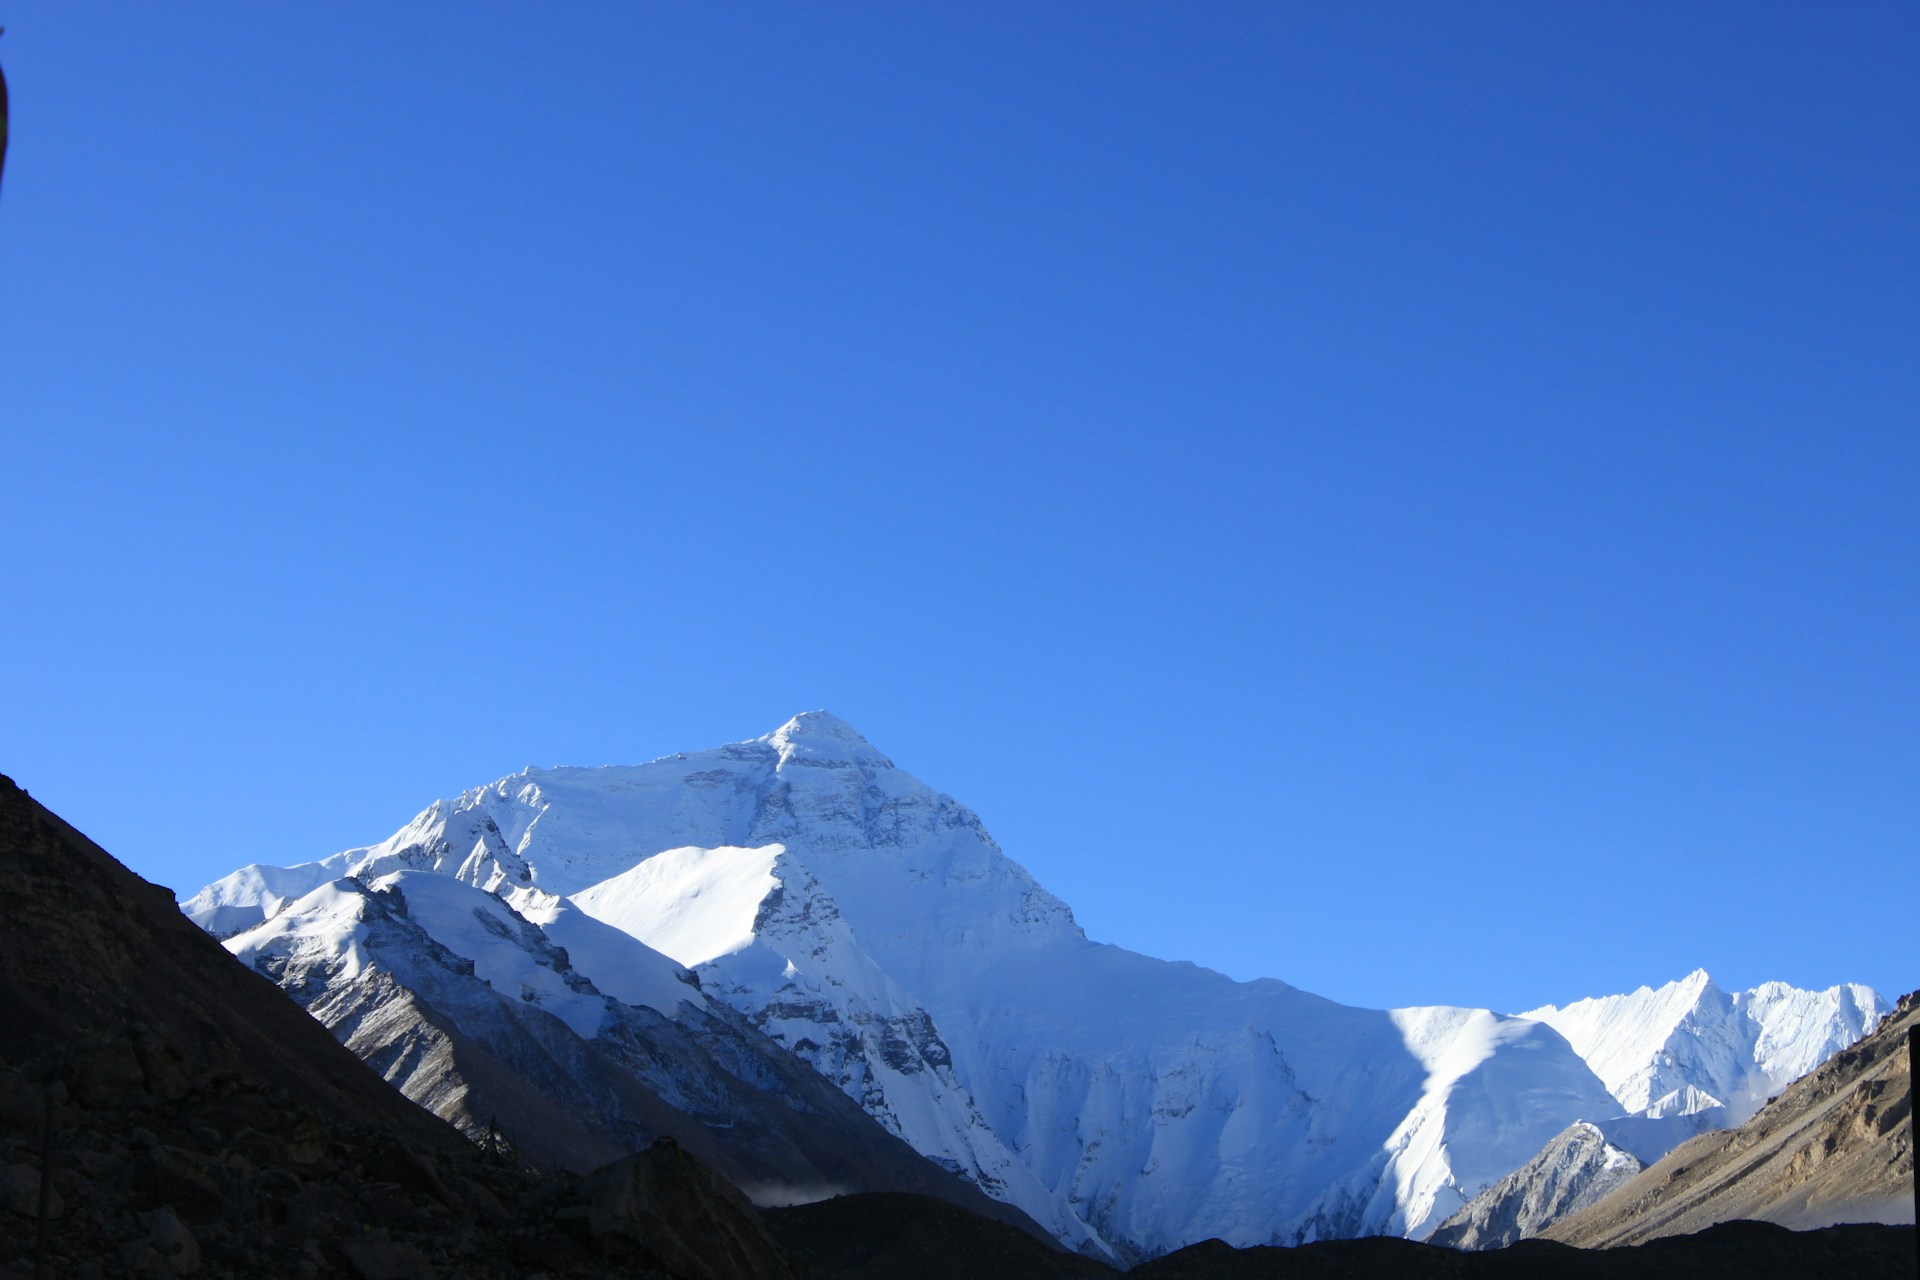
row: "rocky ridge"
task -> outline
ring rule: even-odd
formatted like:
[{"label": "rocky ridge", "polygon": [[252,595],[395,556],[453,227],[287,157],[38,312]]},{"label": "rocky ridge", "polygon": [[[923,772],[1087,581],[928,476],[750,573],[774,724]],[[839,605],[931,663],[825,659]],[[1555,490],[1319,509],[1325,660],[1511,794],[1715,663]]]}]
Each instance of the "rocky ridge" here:
[{"label": "rocky ridge", "polygon": [[1538,1234],[1549,1224],[1604,1197],[1645,1168],[1639,1160],[1611,1145],[1597,1126],[1580,1121],[1555,1137],[1533,1160],[1481,1192],[1426,1239],[1431,1244],[1463,1249],[1495,1249]]}]

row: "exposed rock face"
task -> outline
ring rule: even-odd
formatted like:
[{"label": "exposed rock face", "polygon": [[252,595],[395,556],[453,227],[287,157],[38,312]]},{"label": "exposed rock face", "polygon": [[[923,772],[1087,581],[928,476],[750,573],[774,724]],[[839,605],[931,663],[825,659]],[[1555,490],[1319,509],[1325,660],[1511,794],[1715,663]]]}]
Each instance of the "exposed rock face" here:
[{"label": "exposed rock face", "polygon": [[1632,1243],[1688,1232],[1735,1219],[1757,1219],[1802,1229],[1843,1222],[1912,1223],[1914,1160],[1907,1034],[1920,1017],[1920,992],[1906,996],[1874,1032],[1795,1083],[1739,1128],[1702,1135],[1683,1145],[1600,1202],[1546,1230],[1546,1237],[1589,1247]]},{"label": "exposed rock face", "polygon": [[[10,782],[0,777],[0,853],[9,885],[15,890],[9,929],[0,930],[0,979],[6,1016],[0,1019],[0,1053],[8,1063],[60,1073],[77,1106],[128,1112],[181,1099],[209,1082],[240,1077],[355,1124],[390,1127],[429,1150],[457,1147],[458,1137],[399,1097],[338,1046],[311,1038],[311,1025],[271,984],[248,972],[181,916],[170,892],[141,880]],[[0,1119],[31,1124],[37,1117],[12,1103],[0,1104]]]},{"label": "exposed rock face", "polygon": [[1609,1144],[1599,1127],[1580,1121],[1558,1135],[1529,1163],[1479,1194],[1427,1239],[1432,1244],[1474,1250],[1498,1248],[1535,1235],[1551,1223],[1604,1197],[1643,1169],[1641,1161]]},{"label": "exposed rock face", "polygon": [[[603,1275],[601,1257],[619,1253],[635,1272],[706,1280],[789,1280],[790,1266],[741,1199],[677,1150],[643,1158],[629,1171],[613,1212],[594,1218],[605,1191],[483,1152],[390,1088],[273,986],[243,967],[179,914],[169,892],[141,880],[0,777],[0,873],[18,893],[11,929],[0,931],[0,1263],[7,1280],[35,1272],[41,1171],[52,1170],[47,1273],[59,1277],[143,1276],[239,1280],[257,1276],[517,1279],[538,1271],[559,1278]],[[651,1227],[649,1204],[673,1215],[675,1243]],[[51,1161],[43,1159],[48,1119],[52,1121]]]}]

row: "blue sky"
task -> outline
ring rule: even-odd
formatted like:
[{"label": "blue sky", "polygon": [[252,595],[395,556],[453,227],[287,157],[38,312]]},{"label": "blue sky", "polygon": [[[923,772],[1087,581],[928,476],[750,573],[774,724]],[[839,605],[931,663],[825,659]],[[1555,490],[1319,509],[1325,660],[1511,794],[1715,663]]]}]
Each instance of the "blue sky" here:
[{"label": "blue sky", "polygon": [[832,708],[914,773],[963,799],[1098,938],[1371,1005],[1448,1002],[1519,1008],[1711,970],[1724,984],[1871,982],[1890,995],[1920,985],[1910,906],[1920,892],[1920,246],[1920,12],[1909,5],[420,5],[4,6],[14,130],[0,211],[0,768],[148,877],[185,891],[246,861],[294,862],[384,837],[429,801],[531,764],[630,762],[764,733],[800,709]]}]

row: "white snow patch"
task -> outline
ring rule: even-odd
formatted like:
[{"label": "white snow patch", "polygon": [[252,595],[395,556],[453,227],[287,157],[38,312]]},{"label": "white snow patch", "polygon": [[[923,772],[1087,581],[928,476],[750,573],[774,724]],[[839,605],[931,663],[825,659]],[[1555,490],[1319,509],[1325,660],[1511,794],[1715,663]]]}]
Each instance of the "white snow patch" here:
[{"label": "white snow patch", "polygon": [[571,895],[570,901],[589,916],[626,933],[690,968],[749,947],[755,940],[754,927],[763,901],[781,884],[773,869],[785,847],[772,843],[758,848],[686,846],[655,854],[626,871]]},{"label": "white snow patch", "polygon": [[365,888],[352,879],[339,879],[321,886],[290,903],[268,920],[223,942],[226,949],[250,968],[258,970],[262,959],[273,958],[286,962],[318,952],[341,957],[339,979],[351,983],[367,970],[369,960],[363,945],[367,906]]},{"label": "white snow patch", "polygon": [[705,1009],[707,1000],[689,971],[667,956],[625,932],[593,917],[566,899],[528,887],[507,894],[507,900],[523,917],[541,928],[548,938],[565,949],[575,969],[591,980],[600,991],[627,1004],[646,1006],[673,1017],[683,1002]]}]

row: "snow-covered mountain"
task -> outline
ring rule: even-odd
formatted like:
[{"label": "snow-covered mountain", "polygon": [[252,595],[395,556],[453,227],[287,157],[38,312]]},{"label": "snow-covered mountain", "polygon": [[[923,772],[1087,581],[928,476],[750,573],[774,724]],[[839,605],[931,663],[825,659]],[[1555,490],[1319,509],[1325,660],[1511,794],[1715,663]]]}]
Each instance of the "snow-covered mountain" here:
[{"label": "snow-covered mountain", "polygon": [[[219,935],[257,928],[335,879],[428,871],[519,901],[550,894],[696,972],[706,997],[724,1002],[807,1062],[911,1146],[1035,1218],[1067,1244],[1129,1260],[1214,1236],[1242,1246],[1374,1233],[1422,1235],[1578,1120],[1622,1119],[1635,1078],[1666,1095],[1691,1087],[1723,1104],[1731,1082],[1752,1087],[1736,1048],[1784,1065],[1806,1048],[1782,1014],[1766,1035],[1686,1057],[1687,1035],[1704,1031],[1657,1000],[1595,1013],[1588,1002],[1523,1017],[1452,1008],[1377,1011],[1344,1007],[1271,979],[1248,983],[1087,940],[1068,908],[1004,855],[971,811],[906,774],[838,718],[815,711],[759,739],[631,767],[534,769],[434,804],[387,841],[296,868],[248,867],[202,890],[183,908]],[[619,981],[617,959],[576,954],[572,968],[603,991]],[[1781,989],[1761,1004],[1823,1017],[1830,997]],[[1862,988],[1847,989],[1858,1012],[1879,1002]]]},{"label": "snow-covered mountain", "polygon": [[1849,983],[1820,991],[1803,991],[1775,981],[1731,995],[1721,991],[1702,969],[1655,990],[1643,986],[1630,994],[1584,999],[1562,1007],[1545,1006],[1520,1015],[1554,1026],[1588,1062],[1627,1112],[1656,1117],[1689,1115],[1721,1107],[1726,1113],[1712,1128],[1744,1123],[1770,1097],[1873,1029],[1889,1007],[1871,988]]}]

